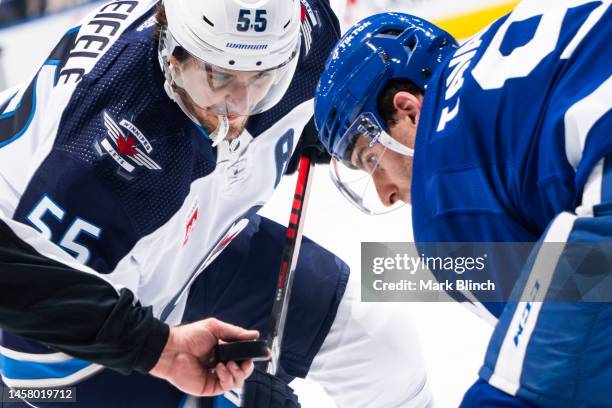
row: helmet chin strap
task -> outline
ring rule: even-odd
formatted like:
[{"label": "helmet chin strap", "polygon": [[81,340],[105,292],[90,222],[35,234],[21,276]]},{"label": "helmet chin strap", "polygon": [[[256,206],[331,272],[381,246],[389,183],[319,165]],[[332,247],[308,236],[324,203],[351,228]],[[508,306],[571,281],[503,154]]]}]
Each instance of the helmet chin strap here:
[{"label": "helmet chin strap", "polygon": [[215,147],[222,141],[225,139],[229,131],[229,121],[226,115],[219,114],[218,117],[218,125],[214,132],[210,136],[212,142],[212,146]]}]

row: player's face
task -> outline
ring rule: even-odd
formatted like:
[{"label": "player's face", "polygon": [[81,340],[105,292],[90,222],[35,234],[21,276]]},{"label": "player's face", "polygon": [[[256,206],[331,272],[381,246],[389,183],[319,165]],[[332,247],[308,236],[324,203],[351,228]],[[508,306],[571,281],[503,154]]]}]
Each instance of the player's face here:
[{"label": "player's face", "polygon": [[243,116],[254,109],[268,93],[273,84],[276,75],[274,70],[262,71],[238,71],[230,70],[197,61],[194,57],[181,66],[184,85],[197,105],[210,111],[231,116]]},{"label": "player's face", "polygon": [[[354,148],[351,161],[358,164],[357,167],[367,171],[371,176],[382,204],[388,207],[393,205],[399,200],[409,205],[411,199],[410,192],[412,181],[412,168],[413,158],[385,148],[380,142],[368,149],[365,137],[363,142],[359,140]],[[389,135],[398,142],[413,149],[415,139],[421,100],[411,95],[407,100],[403,101],[399,98],[395,117],[397,122],[389,127]],[[407,109],[405,103],[414,103],[414,105]],[[366,143],[364,148],[359,145]]]},{"label": "player's face", "polygon": [[[405,156],[387,148],[376,169],[371,175],[381,202],[387,206],[393,205],[399,199],[405,203],[410,203],[411,197],[411,186],[413,157]],[[415,96],[406,92],[400,92],[394,98],[394,105],[396,109],[395,124],[389,126],[389,135],[402,145],[414,148],[416,133],[422,100],[422,96]],[[384,146],[374,146],[383,150]]]},{"label": "player's face", "polygon": [[358,163],[357,167],[369,173],[375,186],[377,193],[382,204],[387,207],[393,206],[399,201],[406,203],[410,203],[411,195],[411,183],[413,158],[398,153],[385,147],[381,144],[376,144],[369,148],[367,142],[359,140],[353,151],[353,157],[351,161]]},{"label": "player's face", "polygon": [[333,147],[334,155],[330,168],[330,174],[333,182],[343,195],[358,208],[368,214],[382,214],[400,207],[402,203],[411,203],[411,185],[415,135],[422,101],[422,97],[405,92],[399,92],[393,99],[395,110],[393,117],[393,124],[386,126],[380,123],[380,117],[370,112],[363,112],[351,123],[341,137],[337,139]]},{"label": "player's face", "polygon": [[230,128],[226,139],[232,139],[238,136],[244,128],[248,119],[246,112],[250,112],[268,93],[274,81],[275,71],[243,72],[228,70],[198,62],[192,57],[184,63],[179,64],[174,60],[175,67],[180,71],[181,86],[175,89],[192,115],[201,123],[207,132],[212,133],[219,125],[219,115],[225,115],[228,119]]}]

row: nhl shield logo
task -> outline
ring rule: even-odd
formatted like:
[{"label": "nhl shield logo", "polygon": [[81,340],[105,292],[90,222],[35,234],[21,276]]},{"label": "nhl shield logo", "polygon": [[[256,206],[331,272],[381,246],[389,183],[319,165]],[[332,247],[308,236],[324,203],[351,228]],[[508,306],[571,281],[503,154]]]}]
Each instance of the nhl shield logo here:
[{"label": "nhl shield logo", "polygon": [[108,154],[120,167],[121,173],[130,176],[139,168],[157,171],[162,169],[150,156],[153,150],[153,148],[150,143],[141,131],[133,124],[126,119],[122,119],[119,124],[104,110],[103,116],[104,122],[107,132],[106,136],[100,141],[95,143],[95,147],[100,155]]}]

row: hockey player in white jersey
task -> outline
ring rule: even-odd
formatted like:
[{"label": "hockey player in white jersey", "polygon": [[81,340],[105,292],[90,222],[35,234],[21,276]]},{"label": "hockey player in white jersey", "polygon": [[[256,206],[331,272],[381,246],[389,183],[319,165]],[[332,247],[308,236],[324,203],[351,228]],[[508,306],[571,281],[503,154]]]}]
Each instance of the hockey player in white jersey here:
[{"label": "hockey player in white jersey", "polygon": [[[326,1],[232,0],[220,2],[184,0],[148,1],[117,0],[99,7],[77,27],[68,31],[27,85],[5,95],[0,104],[0,209],[2,217],[25,224],[119,287],[127,287],[164,322],[172,324],[212,317],[266,333],[284,238],[284,228],[256,214],[284,175],[291,157],[315,133],[311,122],[313,93],[324,61],[339,35],[336,20]],[[306,238],[302,244],[278,374],[285,381],[308,375],[321,382],[339,406],[363,407],[424,406],[431,400],[413,331],[395,323],[392,316],[378,316],[375,309],[356,318],[352,314],[355,287],[344,262]],[[167,384],[136,373],[127,378],[82,360],[74,359],[6,332],[2,338],[2,372],[5,385],[20,387],[76,385],[78,406],[168,407],[183,404],[186,396]],[[225,403],[223,399],[202,401],[203,406]]]}]

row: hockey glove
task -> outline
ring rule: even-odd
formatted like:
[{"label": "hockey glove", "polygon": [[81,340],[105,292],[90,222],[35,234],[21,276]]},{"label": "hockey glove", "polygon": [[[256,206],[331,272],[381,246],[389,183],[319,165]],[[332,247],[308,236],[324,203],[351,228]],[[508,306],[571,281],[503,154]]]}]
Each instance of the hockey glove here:
[{"label": "hockey glove", "polygon": [[327,164],[330,162],[331,158],[324,146],[319,141],[316,128],[314,124],[314,120],[312,117],[305,127],[299,141],[287,167],[286,175],[292,174],[297,170],[300,159],[304,152],[309,152],[312,156],[313,161],[318,164]]},{"label": "hockey glove", "polygon": [[242,407],[247,408],[300,408],[301,406],[293,390],[284,382],[278,378],[255,367],[253,374],[245,381],[242,396]]}]

